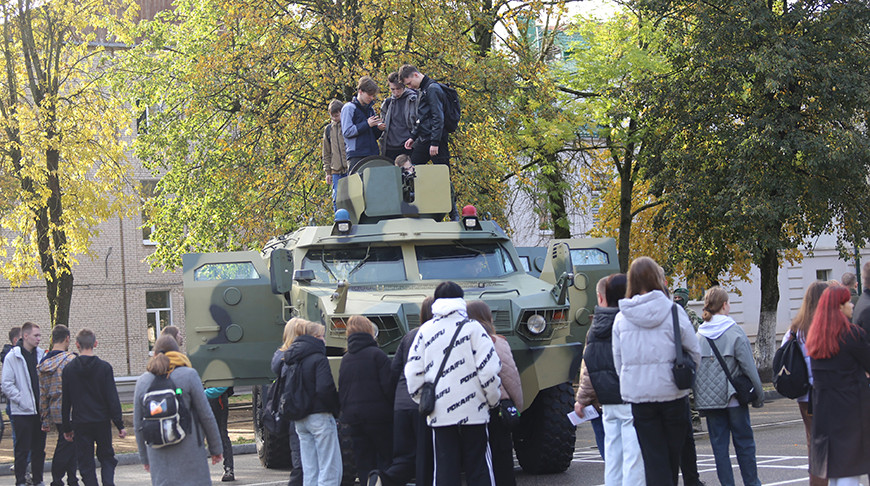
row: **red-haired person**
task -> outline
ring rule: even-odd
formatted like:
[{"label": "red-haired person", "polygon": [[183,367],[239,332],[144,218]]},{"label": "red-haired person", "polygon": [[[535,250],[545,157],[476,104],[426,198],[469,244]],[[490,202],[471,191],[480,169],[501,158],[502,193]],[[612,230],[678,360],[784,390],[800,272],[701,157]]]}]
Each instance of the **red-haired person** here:
[{"label": "red-haired person", "polygon": [[866,439],[870,434],[870,381],[867,374],[870,370],[870,345],[864,330],[850,323],[853,307],[849,290],[841,286],[827,288],[822,295],[807,336],[806,347],[811,359],[812,374],[814,378],[812,400],[813,409],[812,436],[812,446],[810,452],[810,473],[828,479],[831,486],[857,486],[861,475],[870,474],[870,444]]}]

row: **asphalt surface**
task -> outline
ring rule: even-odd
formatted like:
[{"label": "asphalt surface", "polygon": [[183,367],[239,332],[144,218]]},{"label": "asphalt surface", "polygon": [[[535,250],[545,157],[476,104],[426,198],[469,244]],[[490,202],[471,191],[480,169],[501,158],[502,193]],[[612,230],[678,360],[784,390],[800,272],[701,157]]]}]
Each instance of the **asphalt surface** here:
[{"label": "asphalt surface", "polygon": [[[752,409],[751,415],[756,442],[759,474],[764,485],[808,485],[806,448],[804,430],[796,404],[792,400],[777,399],[768,402],[762,409]],[[577,430],[577,443],[573,463],[565,473],[541,476],[524,475],[518,468],[517,484],[521,486],[550,486],[603,485],[604,465],[594,445],[594,438],[590,425],[581,425]],[[289,471],[269,470],[262,467],[255,453],[239,454],[235,457],[236,482],[227,484],[255,486],[271,486],[286,485]],[[718,484],[711,448],[706,433],[696,433],[699,468],[702,480],[709,485]],[[149,484],[149,477],[140,464],[118,466],[115,483],[119,486],[140,486]],[[219,483],[222,469],[219,465],[212,467],[214,483]],[[732,448],[732,459],[738,484],[741,484],[739,474]],[[253,450],[252,445],[245,445],[242,449]],[[865,477],[863,484],[868,484]]]}]

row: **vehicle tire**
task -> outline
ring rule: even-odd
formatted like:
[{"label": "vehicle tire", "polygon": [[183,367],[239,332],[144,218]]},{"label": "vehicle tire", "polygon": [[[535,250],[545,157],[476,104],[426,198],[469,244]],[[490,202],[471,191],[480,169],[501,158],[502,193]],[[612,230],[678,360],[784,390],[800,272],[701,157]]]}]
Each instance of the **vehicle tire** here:
[{"label": "vehicle tire", "polygon": [[337,424],[342,461],[342,477],[341,486],[352,486],[355,484],[357,473],[354,456],[353,447],[353,442],[351,438],[349,426],[337,420]]},{"label": "vehicle tire", "polygon": [[253,427],[257,452],[262,465],[270,469],[292,469],[291,452],[289,441],[289,432],[284,430],[276,434],[265,428],[262,422],[263,404],[264,398],[268,393],[269,385],[253,386],[252,395]]},{"label": "vehicle tire", "polygon": [[571,465],[576,440],[575,429],[566,415],[573,410],[574,396],[572,385],[566,382],[540,391],[530,407],[522,413],[520,426],[514,434],[514,444],[518,462],[526,473],[536,474],[562,473]]}]

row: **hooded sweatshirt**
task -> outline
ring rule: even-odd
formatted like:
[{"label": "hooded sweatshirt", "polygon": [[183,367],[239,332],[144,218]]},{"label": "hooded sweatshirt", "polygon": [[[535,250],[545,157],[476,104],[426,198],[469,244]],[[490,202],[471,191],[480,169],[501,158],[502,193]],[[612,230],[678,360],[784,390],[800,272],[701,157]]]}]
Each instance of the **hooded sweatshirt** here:
[{"label": "hooded sweatshirt", "polygon": [[[710,320],[703,323],[698,330],[700,344],[701,360],[697,373],[694,387],[696,408],[700,410],[709,409],[721,409],[740,405],[734,397],[736,391],[729,381],[719,361],[712,350],[707,338],[712,339],[723,358],[733,378],[742,374],[750,378],[756,390],[762,390],[762,384],[756,368],[749,341],[745,333],[729,315],[715,314]],[[758,393],[758,399],[754,404],[760,407],[763,403],[763,395]]]},{"label": "hooded sweatshirt", "polygon": [[112,365],[96,356],[88,356],[82,355],[71,361],[64,369],[62,375],[62,388],[63,392],[62,407],[63,432],[72,432],[75,424],[89,424],[105,422],[111,420],[119,430],[124,428],[121,411],[121,407],[114,379]]},{"label": "hooded sweatshirt", "polygon": [[[671,309],[675,305],[662,291],[657,290],[618,301],[620,310],[614,321],[612,339],[614,365],[620,380],[620,391],[623,401],[630,403],[666,402],[688,396],[689,390],[678,389],[674,382],[672,369],[676,358],[675,335]],[[685,311],[677,305],[678,324],[680,329],[683,352],[688,353],[697,364],[700,360],[699,344],[693,328]]]},{"label": "hooded sweatshirt", "polygon": [[303,379],[306,384],[306,390],[284,390],[284,393],[304,393],[314,391],[312,413],[330,413],[337,417],[339,410],[339,404],[338,395],[326,355],[325,342],[313,336],[305,335],[295,338],[289,349],[284,352],[282,359],[285,364],[298,363],[300,366],[299,370],[303,375]]},{"label": "hooded sweatshirt", "polygon": [[446,360],[443,372],[435,388],[435,409],[427,418],[428,424],[433,427],[449,426],[460,424],[476,425],[489,423],[489,408],[496,406],[500,398],[498,375],[501,365],[492,340],[482,326],[476,320],[467,320],[466,303],[462,298],[443,298],[435,300],[432,306],[433,318],[420,327],[409,354],[404,372],[411,397],[418,403],[420,399],[419,394],[424,382],[434,382],[439,369],[458,326],[462,323],[454,344]]}]

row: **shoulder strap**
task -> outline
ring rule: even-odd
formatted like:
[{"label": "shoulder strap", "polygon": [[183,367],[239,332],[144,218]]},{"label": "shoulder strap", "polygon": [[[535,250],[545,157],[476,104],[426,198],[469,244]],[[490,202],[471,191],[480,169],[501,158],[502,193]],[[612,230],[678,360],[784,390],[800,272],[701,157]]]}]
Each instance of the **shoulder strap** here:
[{"label": "shoulder strap", "polygon": [[707,337],[707,340],[718,360],[728,380],[735,389],[738,387],[736,386],[724,360],[714,342],[711,338]]},{"label": "shoulder strap", "polygon": [[446,364],[446,362],[454,345],[456,339],[464,324],[470,320],[466,317],[467,318],[463,319],[456,324],[457,329],[451,339],[450,343],[448,347],[445,351],[445,355],[440,366],[433,384],[436,387]]},{"label": "shoulder strap", "polygon": [[683,353],[681,339],[681,334],[678,319],[678,313],[676,304],[672,304],[672,315],[674,331],[675,353],[676,359],[678,363],[682,361]]}]

